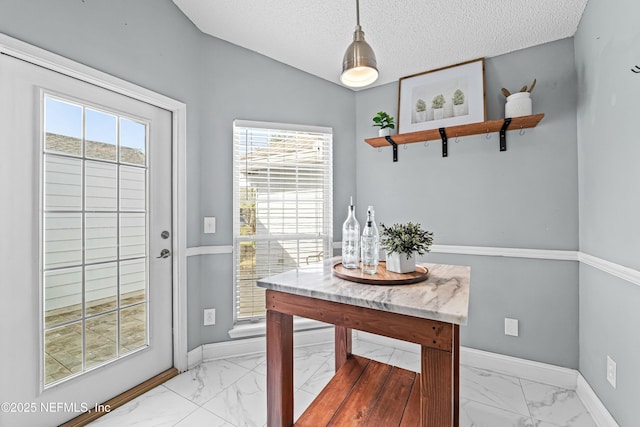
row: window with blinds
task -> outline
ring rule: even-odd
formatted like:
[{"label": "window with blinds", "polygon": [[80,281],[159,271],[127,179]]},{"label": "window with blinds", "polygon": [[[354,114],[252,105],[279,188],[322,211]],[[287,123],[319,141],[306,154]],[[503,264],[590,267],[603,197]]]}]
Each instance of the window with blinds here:
[{"label": "window with blinds", "polygon": [[234,124],[234,257],[235,307],[236,322],[259,320],[265,317],[264,289],[256,287],[257,280],[332,256],[332,128],[236,120]]}]

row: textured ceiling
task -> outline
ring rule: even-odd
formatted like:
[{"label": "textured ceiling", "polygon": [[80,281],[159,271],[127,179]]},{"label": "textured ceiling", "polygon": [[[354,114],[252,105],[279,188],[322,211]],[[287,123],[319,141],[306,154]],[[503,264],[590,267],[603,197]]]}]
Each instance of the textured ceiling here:
[{"label": "textured ceiling", "polygon": [[[405,76],[482,57],[490,57],[571,36],[575,33],[587,0],[360,0],[361,23],[367,41],[376,53],[380,75],[374,86],[394,81]],[[172,0],[202,32],[251,50],[338,84],[344,52],[352,40],[356,21],[355,0]]]}]

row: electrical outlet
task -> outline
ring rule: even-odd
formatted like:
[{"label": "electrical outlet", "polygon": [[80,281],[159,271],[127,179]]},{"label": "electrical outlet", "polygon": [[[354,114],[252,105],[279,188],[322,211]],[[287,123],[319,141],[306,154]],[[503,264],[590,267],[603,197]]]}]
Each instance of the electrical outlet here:
[{"label": "electrical outlet", "polygon": [[209,309],[204,309],[204,326],[215,325],[215,309],[211,308]]},{"label": "electrical outlet", "polygon": [[505,318],[505,335],[514,336],[518,336],[518,321],[517,319]]},{"label": "electrical outlet", "polygon": [[616,363],[611,357],[607,355],[607,368],[606,375],[607,381],[614,387],[612,388],[616,388],[616,384],[617,370]]}]

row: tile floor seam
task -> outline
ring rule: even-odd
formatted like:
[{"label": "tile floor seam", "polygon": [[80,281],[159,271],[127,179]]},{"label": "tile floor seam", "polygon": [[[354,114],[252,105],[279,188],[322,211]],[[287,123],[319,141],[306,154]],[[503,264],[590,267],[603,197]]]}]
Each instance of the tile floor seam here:
[{"label": "tile floor seam", "polygon": [[533,414],[531,413],[531,409],[529,405],[529,403],[526,397],[526,395],[524,391],[524,388],[522,384],[521,378],[518,377],[518,382],[527,407],[527,409],[531,418],[533,419]]},{"label": "tile floor seam", "polygon": [[[189,413],[178,421],[179,422],[174,423],[173,426],[174,427],[179,424],[187,418],[192,415],[201,408],[198,405],[198,407],[193,410],[193,411]],[[191,402],[194,403],[196,402]]]},{"label": "tile floor seam", "polygon": [[[245,369],[248,371],[245,373],[236,380],[225,387],[221,388],[218,392],[214,394],[207,400],[200,405],[199,406],[208,411],[221,418],[225,419],[225,421],[230,422],[224,418],[220,415],[204,407],[204,406],[214,399],[219,395],[237,383],[246,376],[251,374],[253,371],[243,367]],[[257,372],[255,373],[261,375],[261,374]],[[193,403],[197,404],[195,401]],[[221,360],[223,359],[218,359]]]},{"label": "tile floor seam", "polygon": [[[532,418],[532,417],[529,413],[529,415],[522,414],[506,408],[494,405],[488,404],[486,402],[482,402],[475,399],[470,398],[461,396],[460,399],[463,399],[469,401],[474,402],[478,404],[496,409],[498,409],[502,411],[508,412],[512,414],[517,415],[521,417],[525,417]],[[528,412],[530,412],[529,409]]]}]

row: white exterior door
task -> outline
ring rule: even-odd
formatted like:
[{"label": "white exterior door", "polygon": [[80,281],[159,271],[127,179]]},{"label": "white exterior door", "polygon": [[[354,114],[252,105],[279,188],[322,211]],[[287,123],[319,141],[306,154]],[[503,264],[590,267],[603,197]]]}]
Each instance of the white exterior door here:
[{"label": "white exterior door", "polygon": [[172,327],[172,219],[171,112],[150,105],[0,53],[0,231],[0,333],[0,402],[4,402],[0,416],[0,426],[51,426],[63,422],[173,366]]}]

